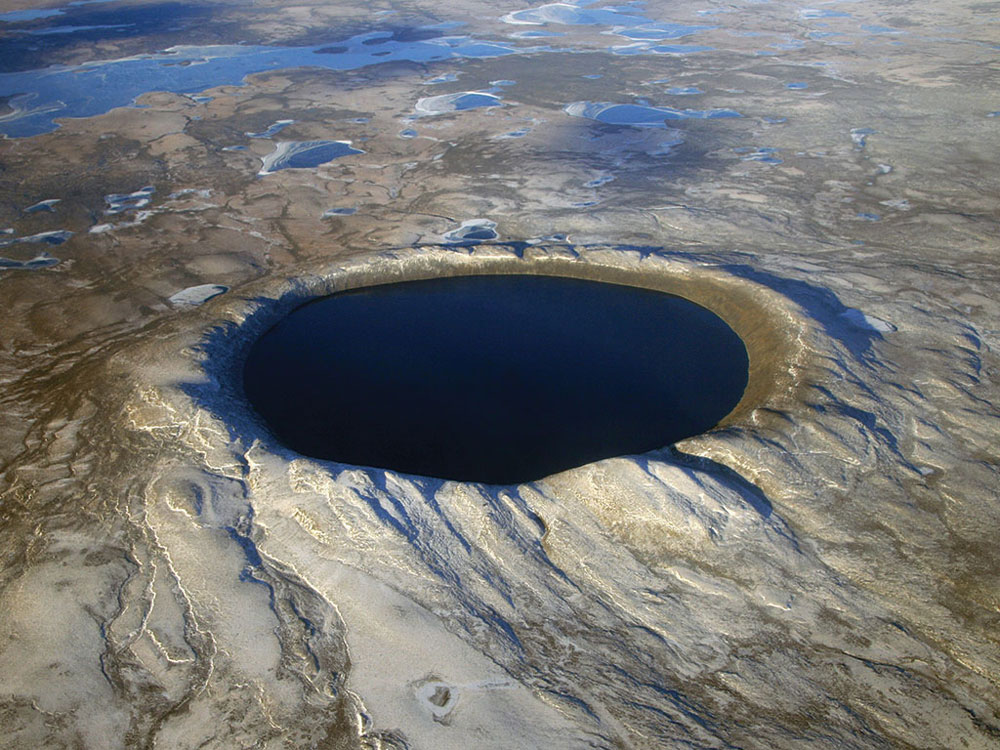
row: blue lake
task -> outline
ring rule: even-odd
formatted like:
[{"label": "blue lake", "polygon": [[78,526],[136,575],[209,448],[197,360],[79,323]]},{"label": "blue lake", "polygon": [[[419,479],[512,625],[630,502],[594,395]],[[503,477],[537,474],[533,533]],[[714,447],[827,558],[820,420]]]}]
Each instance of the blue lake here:
[{"label": "blue lake", "polygon": [[71,66],[54,66],[43,69],[0,74],[0,97],[9,97],[12,111],[0,118],[0,133],[13,137],[27,137],[54,130],[58,117],[85,117],[102,114],[116,107],[127,106],[143,94],[153,91],[196,93],[215,86],[240,83],[246,76],[266,71],[302,67],[318,67],[336,70],[349,70],[392,61],[426,63],[456,58],[485,58],[514,54],[517,50],[499,43],[483,42],[464,37],[446,37],[417,41],[396,41],[385,31],[354,36],[332,48],[327,45],[296,47],[245,45],[179,46],[162,51],[115,60],[103,60]]},{"label": "blue lake", "polygon": [[645,289],[566,278],[538,276],[472,276],[400,283],[367,288],[322,298],[298,308],[254,343],[244,367],[244,387],[248,399],[279,442],[297,452],[321,459],[443,478],[501,484],[527,481],[604,458],[653,450],[712,428],[737,404],[747,383],[748,357],[741,339],[715,313],[679,297]]}]

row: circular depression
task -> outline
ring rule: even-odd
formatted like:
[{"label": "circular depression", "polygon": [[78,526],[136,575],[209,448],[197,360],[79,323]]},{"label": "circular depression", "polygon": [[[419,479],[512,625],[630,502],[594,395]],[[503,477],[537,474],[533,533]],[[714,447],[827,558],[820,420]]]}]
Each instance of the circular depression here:
[{"label": "circular depression", "polygon": [[252,344],[243,367],[243,389],[251,405],[281,444],[313,458],[449,479],[497,484],[521,483],[604,458],[646,452],[707,431],[728,415],[741,400],[748,381],[748,353],[740,337],[715,313],[682,297],[645,288],[562,276],[495,275],[453,276],[356,288],[316,299],[295,309]]}]

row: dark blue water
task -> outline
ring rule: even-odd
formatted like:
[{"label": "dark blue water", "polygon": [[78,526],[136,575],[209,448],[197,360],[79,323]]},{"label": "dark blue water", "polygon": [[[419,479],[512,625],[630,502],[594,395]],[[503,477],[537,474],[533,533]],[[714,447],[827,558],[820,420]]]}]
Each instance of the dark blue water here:
[{"label": "dark blue water", "polygon": [[678,297],[638,288],[556,277],[522,276],[474,276],[392,284],[337,294],[300,306],[254,344],[244,367],[246,397],[279,441],[293,450],[316,458],[443,478],[501,484],[528,481],[603,458],[645,452],[700,433],[716,425],[739,401],[747,383],[748,357],[742,342],[722,320],[706,309]]}]

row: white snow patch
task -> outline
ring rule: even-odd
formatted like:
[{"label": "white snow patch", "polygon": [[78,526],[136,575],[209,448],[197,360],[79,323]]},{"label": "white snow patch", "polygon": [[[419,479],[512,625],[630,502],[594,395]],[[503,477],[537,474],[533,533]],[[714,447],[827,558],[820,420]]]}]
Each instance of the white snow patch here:
[{"label": "white snow patch", "polygon": [[882,333],[887,333],[897,331],[897,327],[890,323],[879,318],[866,314],[859,310],[851,308],[840,314],[840,316],[852,324],[860,328],[865,328]]},{"label": "white snow patch", "polygon": [[218,284],[206,284],[189,287],[177,292],[169,297],[167,300],[177,307],[191,307],[200,305],[215,297],[220,295],[228,291],[229,287]]}]

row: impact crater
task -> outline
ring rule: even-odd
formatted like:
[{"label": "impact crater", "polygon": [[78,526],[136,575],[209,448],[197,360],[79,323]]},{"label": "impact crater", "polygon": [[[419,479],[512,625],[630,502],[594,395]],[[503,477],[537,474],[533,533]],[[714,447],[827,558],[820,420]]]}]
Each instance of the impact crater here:
[{"label": "impact crater", "polygon": [[744,292],[727,295],[717,282],[677,278],[660,279],[592,265],[511,261],[444,268],[384,276],[370,271],[299,305],[263,333],[248,349],[241,374],[244,392],[256,415],[278,442],[298,453],[323,460],[445,479],[500,484],[523,483],[606,458],[649,452],[741,419],[758,400],[772,362],[754,363],[743,336],[707,305],[745,311],[738,324],[752,340],[761,339],[759,305],[748,326]]}]

